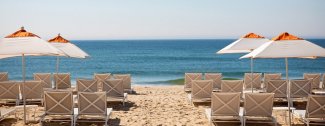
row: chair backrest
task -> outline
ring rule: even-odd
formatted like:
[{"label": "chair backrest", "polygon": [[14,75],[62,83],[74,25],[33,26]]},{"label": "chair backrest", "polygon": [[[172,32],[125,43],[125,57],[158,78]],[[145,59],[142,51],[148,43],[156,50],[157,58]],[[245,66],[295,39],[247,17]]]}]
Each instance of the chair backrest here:
[{"label": "chair backrest", "polygon": [[265,86],[266,86],[269,80],[281,80],[282,76],[282,74],[280,73],[264,73],[264,81],[263,82]]},{"label": "chair backrest", "polygon": [[106,93],[104,92],[79,92],[78,95],[78,114],[83,115],[106,115],[107,108]]},{"label": "chair backrest", "polygon": [[23,87],[26,89],[24,91],[26,92],[22,95],[25,96],[26,99],[42,99],[43,97],[43,85],[42,81],[26,81]]},{"label": "chair backrest", "polygon": [[191,95],[193,99],[200,99],[211,98],[211,96],[213,89],[213,81],[211,80],[193,80],[192,83],[192,89],[191,94],[193,95]]},{"label": "chair backrest", "polygon": [[102,81],[106,80],[111,79],[111,73],[105,73],[101,74],[95,73],[94,76],[94,80],[101,81]]},{"label": "chair backrest", "polygon": [[92,79],[97,80],[98,88],[100,90],[102,90],[102,87],[103,83],[102,85],[103,81],[113,78],[112,77],[111,73],[104,73],[100,74],[98,73],[94,73],[94,78]]},{"label": "chair backrest", "polygon": [[104,90],[107,94],[107,97],[123,97],[124,95],[123,80],[121,79],[107,79],[109,80],[104,80],[103,83],[103,92]]},{"label": "chair backrest", "polygon": [[320,88],[319,85],[320,87],[320,82],[321,74],[319,73],[304,73],[303,76],[304,79],[309,80],[307,79],[312,79],[312,82],[311,89],[316,89]]},{"label": "chair backrest", "polygon": [[222,73],[205,73],[205,80],[213,80],[213,88],[217,89],[221,89],[221,83],[222,77]]},{"label": "chair backrest", "polygon": [[241,92],[242,94],[243,90],[243,80],[222,80],[221,87],[221,91],[224,92]]},{"label": "chair backrest", "polygon": [[2,81],[4,82],[0,82],[0,99],[18,99],[19,97],[19,83],[14,82],[10,81]]},{"label": "chair backrest", "polygon": [[8,77],[8,73],[6,72],[0,72],[0,82],[5,81],[9,81]]},{"label": "chair backrest", "polygon": [[271,117],[272,115],[273,105],[274,93],[245,93],[244,108],[244,115],[247,116],[256,116]]},{"label": "chair backrest", "polygon": [[76,84],[77,90],[79,92],[97,92],[98,90],[97,80],[81,79],[77,79],[77,84],[76,82],[77,86]]},{"label": "chair backrest", "polygon": [[58,74],[54,74],[54,79],[55,85],[57,89],[64,89],[71,88],[71,82],[70,73],[60,73]]},{"label": "chair backrest", "polygon": [[202,78],[202,73],[185,73],[185,77],[184,84],[185,88],[191,88],[192,86],[192,81],[195,80],[201,80]]},{"label": "chair backrest", "polygon": [[245,73],[244,76],[244,86],[246,89],[251,88],[251,85],[253,85],[253,88],[260,89],[261,89],[261,80],[262,74],[260,73],[253,73],[253,75],[252,77],[252,73]]},{"label": "chair backrest", "polygon": [[115,74],[113,75],[114,79],[122,79],[123,81],[123,88],[126,89],[131,89],[131,75],[129,74]]},{"label": "chair backrest", "polygon": [[287,81],[285,80],[269,80],[267,84],[266,82],[266,92],[269,93],[274,93],[274,97],[277,98],[286,98],[287,96]]},{"label": "chair backrest", "polygon": [[214,92],[212,93],[211,104],[211,115],[214,116],[239,116],[240,106],[240,101],[241,93],[237,92],[238,93],[219,92]]},{"label": "chair backrest", "polygon": [[325,95],[310,95],[309,94],[306,108],[306,112],[305,116],[308,118],[323,118],[324,120],[325,116]]},{"label": "chair backrest", "polygon": [[34,80],[38,81],[42,81],[43,87],[46,88],[52,88],[52,86],[51,73],[34,73]]},{"label": "chair backrest", "polygon": [[71,91],[59,91],[54,90],[50,91],[44,91],[44,106],[45,112],[46,114],[63,115],[73,115],[73,95]]},{"label": "chair backrest", "polygon": [[293,98],[305,98],[303,97],[307,98],[311,91],[312,79],[308,80],[290,80],[291,87],[290,88],[290,94],[291,92],[290,96]]}]

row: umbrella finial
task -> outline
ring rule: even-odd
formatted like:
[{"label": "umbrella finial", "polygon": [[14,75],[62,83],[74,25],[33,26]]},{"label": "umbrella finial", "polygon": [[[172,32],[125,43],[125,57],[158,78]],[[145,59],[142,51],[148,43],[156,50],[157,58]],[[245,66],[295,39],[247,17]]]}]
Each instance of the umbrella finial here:
[{"label": "umbrella finial", "polygon": [[58,36],[60,36],[60,33],[58,33]]},{"label": "umbrella finial", "polygon": [[21,30],[24,30],[24,26],[23,27],[22,25]]}]

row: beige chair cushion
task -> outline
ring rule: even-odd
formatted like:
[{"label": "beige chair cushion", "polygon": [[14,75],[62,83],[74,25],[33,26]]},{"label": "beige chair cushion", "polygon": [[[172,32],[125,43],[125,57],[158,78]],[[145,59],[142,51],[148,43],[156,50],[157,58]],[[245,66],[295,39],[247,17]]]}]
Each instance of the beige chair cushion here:
[{"label": "beige chair cushion", "polygon": [[8,73],[6,72],[0,72],[0,82],[5,81],[9,81],[8,77]]},{"label": "beige chair cushion", "polygon": [[73,95],[71,91],[58,91],[52,90],[54,91],[45,91],[44,94],[44,105],[45,113],[48,115],[73,115]]},{"label": "beige chair cushion", "polygon": [[17,100],[19,97],[19,84],[15,82],[9,81],[2,81],[4,82],[0,82],[0,99],[12,99]]},{"label": "beige chair cushion", "polygon": [[291,87],[290,88],[290,94],[291,92],[290,96],[293,98],[305,98],[303,97],[307,98],[311,91],[312,79],[308,80],[290,80]]},{"label": "beige chair cushion", "polygon": [[54,81],[57,89],[64,89],[71,88],[71,82],[70,73],[61,73],[57,74],[54,74]]},{"label": "beige chair cushion", "polygon": [[216,89],[221,89],[221,83],[222,77],[222,73],[205,73],[205,80],[213,80],[213,88]]},{"label": "beige chair cushion", "polygon": [[[260,73],[253,73],[253,77],[251,73],[245,73],[244,78],[244,83],[245,89],[248,89],[252,87],[256,89],[261,89],[261,80],[262,74]],[[252,85],[254,86],[251,86]]]},{"label": "beige chair cushion", "polygon": [[269,80],[267,84],[266,82],[266,92],[269,93],[274,93],[274,97],[277,98],[286,98],[287,96],[287,84],[286,80]]},{"label": "beige chair cushion", "polygon": [[255,116],[268,117],[272,117],[273,103],[274,93],[245,93],[244,108],[244,116]]},{"label": "beige chair cushion", "polygon": [[309,80],[307,79],[312,79],[312,82],[311,89],[316,89],[320,88],[319,85],[320,87],[320,82],[321,74],[319,73],[304,73],[303,77],[305,78],[303,79]]},{"label": "beige chair cushion", "polygon": [[77,88],[77,91],[80,92],[96,92],[98,91],[98,87],[97,80],[81,79],[77,79],[77,86],[76,84]]},{"label": "beige chair cushion", "polygon": [[211,80],[193,80],[192,83],[192,90],[191,94],[192,98],[192,101],[195,102],[195,100],[200,101],[209,101],[211,100],[211,96],[213,88],[213,81]]},{"label": "beige chair cushion", "polygon": [[309,95],[306,108],[306,118],[322,118],[323,122],[324,121],[325,115],[325,96],[323,95]]},{"label": "beige chair cushion", "polygon": [[34,73],[34,80],[38,81],[42,81],[43,87],[46,88],[52,88],[52,86],[51,73]]},{"label": "beige chair cushion", "polygon": [[126,89],[131,89],[131,75],[129,74],[115,74],[112,76],[116,79],[122,79],[123,81],[123,88]]},{"label": "beige chair cushion", "polygon": [[192,81],[195,80],[201,80],[202,78],[202,73],[185,73],[184,88],[187,89],[185,88],[191,89],[192,85]]}]

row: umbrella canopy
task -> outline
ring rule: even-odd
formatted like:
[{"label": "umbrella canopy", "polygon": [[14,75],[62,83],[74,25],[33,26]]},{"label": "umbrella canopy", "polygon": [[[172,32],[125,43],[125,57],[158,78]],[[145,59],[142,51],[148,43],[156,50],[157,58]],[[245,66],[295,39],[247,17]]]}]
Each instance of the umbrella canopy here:
[{"label": "umbrella canopy", "polygon": [[[250,53],[241,57],[242,58],[285,58],[286,70],[286,79],[287,83],[289,82],[288,73],[288,58],[310,58],[325,57],[325,49],[319,46],[308,41],[285,32],[281,34],[277,37],[273,38],[272,41],[266,43],[262,45]],[[291,102],[290,104],[291,99],[290,94],[290,84],[288,84],[288,111],[289,109],[290,110]],[[290,111],[289,112],[289,120],[291,126],[291,116]]]},{"label": "umbrella canopy", "polygon": [[26,56],[34,56],[53,55],[65,55],[64,53],[53,46],[47,42],[43,40],[38,36],[32,33],[27,32],[23,27],[20,30],[14,33],[7,36],[0,41],[0,59],[4,58],[20,56],[23,54]]},{"label": "umbrella canopy", "polygon": [[[265,37],[258,35],[254,33],[248,33],[234,42],[225,47],[216,53],[218,54],[235,53],[248,53],[262,45],[270,40],[265,38]],[[253,76],[253,59],[251,59],[251,64],[250,62],[251,68],[251,76]],[[251,82],[251,89],[253,93],[253,77],[251,77],[252,81]]]},{"label": "umbrella canopy", "polygon": [[248,53],[257,48],[263,44],[269,41],[271,41],[270,40],[262,36],[258,35],[254,33],[249,33],[244,36],[240,38],[234,42],[225,47],[216,53],[219,53],[217,54],[230,53]]},{"label": "umbrella canopy", "polygon": [[48,40],[51,44],[52,45],[62,51],[66,54],[67,54],[68,57],[79,58],[86,58],[90,56],[85,52],[75,45],[71,43],[67,39],[63,38],[59,33],[58,36],[52,39]]},{"label": "umbrella canopy", "polygon": [[325,49],[313,43],[285,32],[286,33],[283,33],[277,37],[273,38],[272,41],[267,42],[256,49],[250,53],[241,57],[242,58],[308,58],[325,57]]},{"label": "umbrella canopy", "polygon": [[[22,78],[23,82],[22,87],[22,96],[24,96],[25,88],[24,89],[25,81],[25,56],[39,56],[48,55],[46,56],[53,55],[63,55],[65,54],[61,51],[57,49],[47,42],[43,40],[38,36],[32,33],[27,32],[24,28],[25,27],[20,27],[22,28],[18,31],[5,37],[0,43],[0,58],[6,58],[11,57],[22,56]],[[26,123],[26,105],[25,107],[26,102],[25,97],[23,97],[24,111],[24,123]]]}]

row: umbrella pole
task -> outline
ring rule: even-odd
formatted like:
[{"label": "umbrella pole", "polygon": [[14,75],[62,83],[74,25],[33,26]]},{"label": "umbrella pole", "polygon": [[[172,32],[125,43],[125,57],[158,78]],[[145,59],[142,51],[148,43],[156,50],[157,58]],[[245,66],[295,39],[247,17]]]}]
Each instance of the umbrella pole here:
[{"label": "umbrella pole", "polygon": [[57,56],[56,71],[57,75],[59,71],[59,56]]},{"label": "umbrella pole", "polygon": [[287,99],[288,103],[288,108],[289,116],[288,114],[289,120],[289,125],[291,126],[291,109],[290,111],[291,103],[291,99],[290,92],[291,94],[290,89],[291,91],[290,87],[291,87],[289,83],[288,72],[288,58],[285,58],[286,70],[286,80],[288,87],[287,85],[288,101]]},{"label": "umbrella pole", "polygon": [[[58,76],[59,68],[59,56],[57,56],[56,69],[56,73]],[[55,87],[57,90],[57,86],[55,82]]]},{"label": "umbrella pole", "polygon": [[253,58],[251,56],[251,88],[253,94]]},{"label": "umbrella pole", "polygon": [[23,104],[24,108],[23,106],[24,110],[24,119],[23,117],[24,121],[24,124],[28,123],[26,121],[26,106],[25,91],[25,56],[26,55],[22,54],[22,73],[23,77],[22,90]]}]

